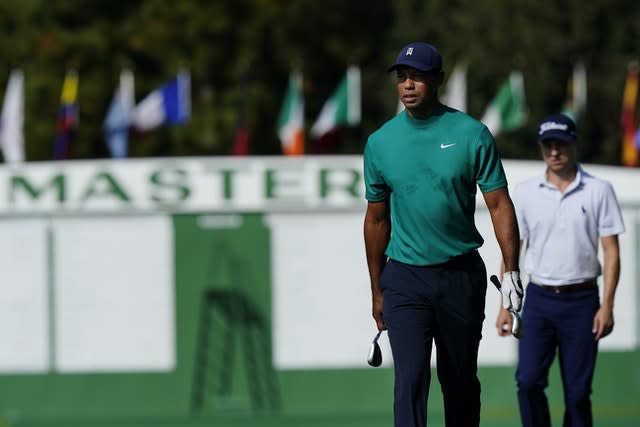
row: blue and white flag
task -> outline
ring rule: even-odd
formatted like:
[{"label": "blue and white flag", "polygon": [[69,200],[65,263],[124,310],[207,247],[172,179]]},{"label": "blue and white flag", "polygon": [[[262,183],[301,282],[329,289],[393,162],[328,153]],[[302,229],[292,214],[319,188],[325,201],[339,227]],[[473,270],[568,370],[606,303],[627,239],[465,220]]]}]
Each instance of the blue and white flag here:
[{"label": "blue and white flag", "polygon": [[103,125],[106,142],[112,157],[115,158],[126,158],[128,155],[128,140],[132,114],[135,102],[133,73],[129,70],[125,70],[121,73],[119,85],[112,100],[111,104]]},{"label": "blue and white flag", "polygon": [[184,70],[171,80],[145,97],[133,110],[131,123],[134,128],[139,131],[146,131],[151,130],[165,124],[172,125],[182,124],[188,121],[191,113],[190,88],[190,74]]}]

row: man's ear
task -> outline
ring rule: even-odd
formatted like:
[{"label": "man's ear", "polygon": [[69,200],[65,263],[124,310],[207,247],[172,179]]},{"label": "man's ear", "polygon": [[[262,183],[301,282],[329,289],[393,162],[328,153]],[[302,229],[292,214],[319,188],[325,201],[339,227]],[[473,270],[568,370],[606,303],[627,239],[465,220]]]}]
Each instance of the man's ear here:
[{"label": "man's ear", "polygon": [[438,88],[441,87],[444,81],[444,72],[445,71],[441,70],[436,74],[435,78],[435,82]]}]

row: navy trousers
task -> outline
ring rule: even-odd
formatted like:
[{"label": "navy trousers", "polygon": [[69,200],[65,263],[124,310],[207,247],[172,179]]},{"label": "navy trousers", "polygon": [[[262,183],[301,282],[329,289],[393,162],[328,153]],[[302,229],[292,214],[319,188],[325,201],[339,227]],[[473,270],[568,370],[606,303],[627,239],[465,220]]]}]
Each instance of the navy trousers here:
[{"label": "navy trousers", "polygon": [[480,413],[480,385],[477,375],[477,357],[484,315],[487,282],[484,264],[477,251],[436,266],[416,267],[390,260],[386,265],[381,278],[381,285],[384,299],[383,316],[387,328],[394,361],[394,427],[422,427],[427,425],[427,403],[431,377],[430,362],[433,341],[436,346],[437,373],[443,395],[446,427],[471,427],[479,425]]},{"label": "navy trousers", "polygon": [[548,384],[549,369],[558,350],[559,363],[564,393],[565,410],[563,427],[589,427],[593,426],[590,395],[591,387],[597,352],[597,343],[592,332],[593,318],[599,306],[598,288],[558,293],[531,283],[527,287],[523,313],[523,334],[519,341],[519,360],[516,376],[522,425],[526,427],[547,427],[551,426],[548,401],[544,391]]}]

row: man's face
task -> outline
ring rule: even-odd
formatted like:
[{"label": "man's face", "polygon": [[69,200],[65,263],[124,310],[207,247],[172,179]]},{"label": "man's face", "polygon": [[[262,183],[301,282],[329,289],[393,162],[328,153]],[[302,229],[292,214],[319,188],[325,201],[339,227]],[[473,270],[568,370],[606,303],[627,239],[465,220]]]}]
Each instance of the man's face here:
[{"label": "man's face", "polygon": [[400,67],[396,70],[398,95],[401,101],[407,110],[411,115],[419,115],[434,104],[437,99],[437,91],[443,79],[443,75],[442,71],[435,71],[423,72],[413,68],[404,66],[406,67]]},{"label": "man's face", "polygon": [[575,159],[575,142],[566,142],[552,139],[539,142],[543,158],[548,167],[553,171],[558,172],[568,170],[574,167]]}]

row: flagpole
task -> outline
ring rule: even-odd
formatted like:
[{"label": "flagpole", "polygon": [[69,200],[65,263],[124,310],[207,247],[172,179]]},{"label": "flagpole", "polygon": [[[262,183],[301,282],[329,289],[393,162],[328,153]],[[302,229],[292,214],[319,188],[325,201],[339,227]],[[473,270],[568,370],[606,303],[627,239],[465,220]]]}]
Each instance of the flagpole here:
[{"label": "flagpole", "polygon": [[49,353],[49,371],[54,373],[57,369],[57,356],[56,321],[55,268],[55,238],[52,220],[49,220],[46,232],[47,274],[48,304],[48,315]]}]

